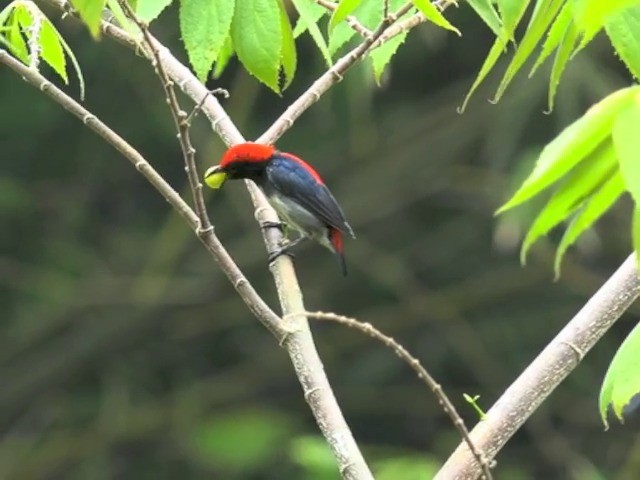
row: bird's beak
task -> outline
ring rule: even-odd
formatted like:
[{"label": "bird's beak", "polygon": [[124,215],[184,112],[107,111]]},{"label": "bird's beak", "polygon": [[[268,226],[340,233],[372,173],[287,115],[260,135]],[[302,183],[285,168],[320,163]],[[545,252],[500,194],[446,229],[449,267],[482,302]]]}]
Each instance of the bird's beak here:
[{"label": "bird's beak", "polygon": [[220,166],[213,166],[208,169],[205,173],[204,178],[205,183],[212,189],[217,189],[221,188],[225,181],[227,177],[227,173],[222,170]]}]

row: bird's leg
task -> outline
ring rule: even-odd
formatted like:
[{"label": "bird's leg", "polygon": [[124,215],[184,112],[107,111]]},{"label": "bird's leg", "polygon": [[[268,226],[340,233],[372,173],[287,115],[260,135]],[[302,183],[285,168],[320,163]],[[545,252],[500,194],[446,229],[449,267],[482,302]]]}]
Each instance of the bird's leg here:
[{"label": "bird's leg", "polygon": [[286,254],[293,258],[295,256],[289,250],[299,243],[307,237],[301,236],[293,240],[289,241],[284,244],[278,248],[268,253],[268,263],[271,264],[281,255]]}]

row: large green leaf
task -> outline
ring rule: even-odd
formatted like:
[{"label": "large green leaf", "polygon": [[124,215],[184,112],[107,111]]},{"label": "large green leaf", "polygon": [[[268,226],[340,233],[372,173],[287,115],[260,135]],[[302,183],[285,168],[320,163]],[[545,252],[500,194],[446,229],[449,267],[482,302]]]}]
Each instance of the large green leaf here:
[{"label": "large green leaf", "polygon": [[501,207],[497,213],[503,212],[520,204],[541,192],[568,172],[585,158],[610,136],[613,123],[619,112],[626,107],[640,89],[640,87],[630,87],[618,91],[610,95],[592,107],[579,119],[567,128],[544,148],[533,171],[510,200]]},{"label": "large green leaf", "polygon": [[616,168],[616,157],[612,142],[608,141],[603,143],[584,160],[575,167],[561,184],[538,215],[526,235],[521,250],[521,262],[526,264],[526,256],[533,243],[546,234],[553,228],[568,218],[581,204],[584,200],[606,182]]},{"label": "large green leaf", "polygon": [[493,32],[498,37],[502,34],[502,24],[491,0],[467,0],[467,2],[476,12]]},{"label": "large green leaf", "polygon": [[568,249],[578,238],[582,233],[593,225],[613,204],[625,191],[625,185],[619,169],[603,184],[601,188],[591,195],[572,219],[570,224],[563,236],[556,252],[554,264],[555,279],[559,278],[561,262],[564,255]]},{"label": "large green leaf", "polygon": [[[620,421],[624,421],[624,415],[637,408],[640,403],[640,324],[638,324],[627,337],[616,353],[606,373],[601,389],[599,399],[599,409],[604,425],[608,429],[608,415],[611,410]],[[640,221],[640,212],[636,209],[634,216],[634,221],[637,225]]]},{"label": "large green leaf", "polygon": [[438,9],[428,0],[411,0],[412,2],[419,10],[425,17],[426,19],[439,26],[445,29],[450,30],[456,33],[460,36],[461,35],[460,31],[449,22]]},{"label": "large green leaf", "polygon": [[283,38],[278,0],[244,0],[236,2],[235,14],[232,22],[231,33],[234,47],[239,59],[248,71],[266,85],[275,91],[279,93],[278,77],[280,66]]},{"label": "large green leaf", "polygon": [[640,79],[640,7],[632,7],[617,13],[611,16],[605,26],[606,31],[616,52],[636,79]]},{"label": "large green leaf", "polygon": [[[191,64],[196,74],[201,81],[205,80],[210,69],[223,47],[225,40],[229,34],[234,14],[234,8],[235,0],[216,1],[206,0],[180,0],[180,25],[181,35]],[[259,19],[246,15],[239,23],[246,22],[245,27],[260,28]],[[244,37],[253,37],[253,30],[245,30]],[[276,20],[274,31],[280,31],[279,16]],[[264,1],[255,3],[273,4],[274,1]],[[256,0],[246,0],[237,3],[250,3]],[[276,41],[277,34],[270,41]],[[281,47],[277,45],[278,55]],[[239,6],[239,11],[244,11]],[[273,5],[278,9],[277,4]]]},{"label": "large green leaf", "polygon": [[40,35],[41,55],[45,62],[62,78],[65,83],[68,83],[68,78],[66,68],[66,61],[63,47],[60,41],[59,35],[49,20],[43,17]]},{"label": "large green leaf", "polygon": [[640,87],[634,97],[627,107],[619,113],[613,126],[613,140],[618,157],[621,171],[627,189],[632,196],[636,205],[640,206]]},{"label": "large green leaf", "polygon": [[317,24],[318,19],[316,15],[313,3],[308,0],[291,0],[293,4],[300,16],[300,20],[305,26],[314,41],[322,54],[328,67],[332,65],[331,55],[325,39]]},{"label": "large green leaf", "polygon": [[363,0],[340,0],[339,4],[332,14],[329,24],[329,31],[331,32],[336,25],[341,22],[345,20],[360,4]]},{"label": "large green leaf", "polygon": [[88,28],[92,35],[96,38],[100,35],[100,28],[101,16],[106,0],[70,0],[71,4],[75,10],[77,10],[81,18]]}]

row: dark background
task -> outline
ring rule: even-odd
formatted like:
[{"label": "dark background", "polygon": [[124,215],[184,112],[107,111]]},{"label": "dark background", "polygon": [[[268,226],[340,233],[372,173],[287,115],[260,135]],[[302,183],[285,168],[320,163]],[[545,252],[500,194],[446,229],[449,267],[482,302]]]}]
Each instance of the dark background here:
[{"label": "dark background", "polygon": [[[250,313],[190,230],[127,161],[75,119],[7,69],[0,69],[0,209],[2,220],[0,270],[0,478],[15,479],[329,479],[338,478],[285,353]],[[602,35],[568,65],[552,115],[545,115],[548,67],[529,80],[522,74],[496,106],[489,102],[499,79],[494,76],[477,93],[464,114],[456,113],[492,42],[492,34],[465,5],[447,14],[465,35],[461,38],[427,25],[412,32],[377,88],[367,61],[350,71],[344,80],[303,116],[277,145],[312,162],[338,198],[359,238],[345,244],[350,276],[342,278],[334,258],[316,244],[299,248],[296,263],[308,310],[333,311],[371,322],[411,350],[442,384],[470,426],[478,419],[461,394],[480,395],[479,405],[487,409],[630,252],[629,201],[625,198],[567,254],[560,281],[553,282],[552,263],[558,232],[536,245],[525,269],[518,264],[518,246],[535,210],[529,206],[497,218],[492,214],[527,174],[540,148],[600,98],[632,81]],[[360,334],[333,324],[313,323],[315,339],[343,411],[379,479],[428,478],[460,440],[426,386],[387,349]],[[639,308],[633,307],[498,456],[497,479],[640,479],[640,449],[637,422],[604,433],[597,409],[598,389],[612,355],[633,324]],[[107,39],[94,44],[80,25],[48,11],[77,54],[87,82],[86,106],[140,150],[168,181],[190,200],[179,148],[160,85],[147,62]],[[273,94],[239,68],[235,58],[222,78],[209,84],[232,92],[224,106],[247,138],[256,138],[325,68],[310,38],[300,38],[298,77],[281,98]],[[247,193],[239,182],[218,193],[204,192],[217,233],[257,289],[277,311],[277,297]],[[192,129],[201,171],[218,161],[224,147],[201,115]],[[180,58],[185,59],[172,7],[152,29]],[[66,89],[77,97],[77,84]]]}]

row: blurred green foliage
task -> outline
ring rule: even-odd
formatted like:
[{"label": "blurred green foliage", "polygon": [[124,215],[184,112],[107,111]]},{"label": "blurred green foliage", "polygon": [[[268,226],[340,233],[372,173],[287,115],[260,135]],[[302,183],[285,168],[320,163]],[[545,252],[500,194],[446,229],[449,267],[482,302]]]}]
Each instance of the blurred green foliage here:
[{"label": "blurred green foliage", "polygon": [[[194,236],[133,168],[77,121],[5,69],[0,69],[0,100],[2,252],[0,259],[0,478],[22,479],[337,478],[286,356],[269,334],[253,319]],[[463,116],[456,113],[493,37],[470,9],[460,8],[447,17],[464,33],[463,39],[429,26],[410,36],[376,87],[365,62],[300,119],[278,146],[299,154],[319,170],[340,201],[359,238],[346,245],[350,276],[342,280],[329,253],[311,245],[300,248],[296,261],[308,308],[335,311],[369,321],[404,344],[438,379],[470,425],[478,415],[463,399],[463,392],[481,395],[483,407],[489,406],[632,249],[627,232],[630,203],[622,202],[566,256],[562,279],[553,284],[551,271],[557,235],[538,243],[525,270],[519,266],[517,250],[534,212],[523,209],[496,220],[492,214],[530,171],[533,154],[604,95],[629,83],[629,76],[606,42],[597,39],[568,65],[552,116],[544,115],[547,85],[543,74],[531,80],[515,79],[510,91],[497,106],[481,100],[492,93],[481,88]],[[459,442],[457,434],[426,388],[390,352],[354,332],[333,325],[313,324],[317,344],[344,412],[379,479],[428,478]],[[597,410],[598,386],[614,351],[631,326],[624,319],[532,418],[498,457],[498,476],[511,479],[627,479],[640,477],[640,451],[635,424],[603,433]],[[80,24],[50,16],[77,53],[87,81],[87,106],[140,150],[172,184],[189,196],[179,150],[160,86],[147,62],[108,40],[93,44]],[[214,87],[226,87],[232,94],[224,106],[248,138],[255,138],[325,68],[310,38],[299,40],[299,73],[284,97],[276,97],[239,69],[235,59]],[[275,309],[278,303],[246,191],[239,185],[206,198],[218,234],[256,287]],[[200,116],[193,129],[201,170],[217,161],[224,147]],[[176,28],[177,10],[171,6],[154,27],[154,33],[186,62]]]}]

